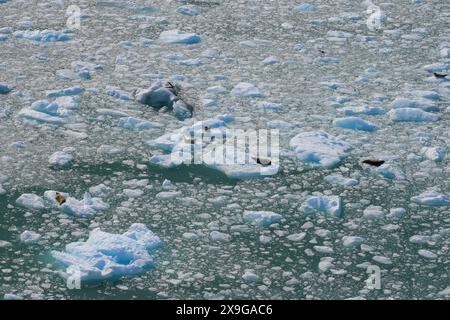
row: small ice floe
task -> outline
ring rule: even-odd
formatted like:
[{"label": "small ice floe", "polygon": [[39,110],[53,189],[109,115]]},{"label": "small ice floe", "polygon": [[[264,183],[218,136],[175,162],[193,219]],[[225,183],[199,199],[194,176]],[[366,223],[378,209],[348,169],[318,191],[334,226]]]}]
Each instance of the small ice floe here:
[{"label": "small ice floe", "polygon": [[239,45],[245,47],[253,48],[263,46],[268,46],[272,45],[273,42],[271,40],[259,39],[255,39],[251,40],[245,40],[240,42]]},{"label": "small ice floe", "polygon": [[450,70],[450,63],[436,63],[432,64],[424,66],[425,71],[430,72],[428,73],[433,73],[437,72],[437,73],[441,72],[445,72],[449,70]]},{"label": "small ice floe", "polygon": [[224,87],[220,85],[215,85],[217,86],[212,86],[207,88],[206,91],[211,94],[220,94],[228,92],[226,91],[228,90]]},{"label": "small ice floe", "polygon": [[28,231],[24,231],[20,236],[21,243],[22,242],[26,244],[30,244],[35,243],[41,239],[41,235],[35,232],[26,230]]},{"label": "small ice floe", "polygon": [[35,102],[28,108],[23,108],[18,114],[19,117],[27,119],[36,121],[40,123],[59,124],[64,124],[68,122],[68,117],[73,114],[74,114],[74,110],[78,108],[79,102],[79,97],[60,97],[51,102],[44,100],[40,100]]},{"label": "small ice floe", "polygon": [[330,269],[334,267],[333,260],[334,262],[334,258],[330,257],[322,257],[318,265],[318,268],[320,272],[326,272],[330,270]]},{"label": "small ice floe", "polygon": [[342,243],[344,247],[349,248],[354,248],[358,247],[362,244],[363,240],[363,238],[356,236],[345,236],[343,237],[342,238]]},{"label": "small ice floe", "polygon": [[446,149],[442,147],[424,147],[421,149],[421,153],[428,159],[432,161],[436,161],[437,162],[441,161],[445,158],[446,154]]},{"label": "small ice floe", "polygon": [[419,249],[418,252],[419,255],[425,258],[430,259],[435,259],[439,256],[437,254],[429,250],[423,249]]},{"label": "small ice floe", "polygon": [[374,172],[383,177],[387,179],[403,179],[403,174],[396,168],[391,165],[392,164],[385,163],[373,169]]},{"label": "small ice floe", "polygon": [[74,161],[74,157],[71,153],[63,151],[57,151],[50,156],[48,160],[49,164],[54,168],[66,168],[70,166],[73,162]]},{"label": "small ice floe", "polygon": [[108,87],[106,92],[107,94],[108,95],[118,99],[128,101],[133,99],[132,95],[129,93],[123,90],[118,89],[113,87]]},{"label": "small ice floe", "polygon": [[351,116],[353,117],[338,118],[334,119],[333,124],[334,126],[346,129],[356,130],[357,131],[361,131],[372,132],[378,130],[379,128],[378,126],[368,121],[366,121],[358,117]]},{"label": "small ice floe", "polygon": [[169,200],[177,198],[181,196],[183,194],[179,191],[163,191],[161,192],[157,193],[155,197],[158,199],[165,200]]},{"label": "small ice floe", "polygon": [[341,201],[340,197],[336,196],[311,196],[302,204],[301,209],[307,215],[316,213],[321,214],[327,216],[340,217],[342,213]]},{"label": "small ice floe", "polygon": [[84,88],[77,86],[73,86],[75,87],[63,88],[65,89],[50,90],[46,92],[47,97],[51,98],[69,96],[73,96],[82,94],[85,91]]},{"label": "small ice floe", "polygon": [[0,248],[5,248],[10,247],[13,245],[9,242],[4,240],[0,240]]},{"label": "small ice floe", "polygon": [[405,108],[415,108],[430,112],[440,111],[439,106],[438,106],[429,102],[430,101],[416,100],[404,98],[397,98],[391,103],[392,107],[396,109]]},{"label": "small ice floe", "polygon": [[403,208],[391,208],[389,214],[386,215],[387,218],[392,218],[397,219],[402,217],[405,216],[406,212],[407,211]]},{"label": "small ice floe", "polygon": [[254,283],[259,282],[260,278],[260,277],[253,272],[248,270],[242,275],[242,279],[247,282]]},{"label": "small ice floe", "polygon": [[379,220],[384,218],[384,213],[382,208],[378,206],[370,206],[363,210],[363,217],[368,220]]},{"label": "small ice floe", "polygon": [[287,236],[286,238],[291,241],[294,242],[302,241],[306,236],[306,232],[302,232],[300,233],[294,233]]},{"label": "small ice floe", "polygon": [[323,179],[327,182],[333,185],[338,185],[344,187],[352,187],[358,184],[358,180],[350,178],[347,178],[343,176],[340,174],[332,174],[327,176]]},{"label": "small ice floe", "polygon": [[16,31],[14,34],[17,39],[24,39],[31,40],[39,42],[41,41],[44,42],[53,42],[66,41],[71,40],[71,36],[69,34],[62,32],[51,30],[38,30],[30,31],[32,30],[27,30],[25,31]]},{"label": "small ice floe", "polygon": [[5,83],[0,83],[0,94],[6,94],[12,91],[12,90],[11,86]]},{"label": "small ice floe", "polygon": [[336,166],[344,159],[348,156],[348,152],[352,149],[351,145],[323,131],[311,131],[309,132],[303,132],[298,134],[290,140],[290,146],[294,151],[297,157],[304,162],[316,166],[331,168]]},{"label": "small ice floe", "polygon": [[381,256],[377,255],[375,256],[373,256],[372,260],[373,260],[378,263],[386,265],[391,265],[392,263],[391,259],[385,256]]},{"label": "small ice floe", "polygon": [[263,101],[261,101],[256,104],[257,108],[264,111],[281,111],[285,109],[285,105],[278,103]]},{"label": "small ice floe", "polygon": [[[93,197],[87,192],[84,195],[83,200],[78,200],[74,198],[67,195],[64,202],[59,205],[59,209],[63,212],[67,214],[79,217],[87,218],[95,216],[99,211],[103,211],[109,208],[109,205],[102,200],[101,198]],[[56,193],[55,195],[55,201],[56,199]]]},{"label": "small ice floe", "polygon": [[163,31],[160,35],[159,39],[162,43],[171,44],[189,44],[187,45],[199,43],[201,40],[200,36],[194,33],[188,33],[182,32],[176,29],[172,30],[166,31]]},{"label": "small ice floe", "polygon": [[210,231],[210,236],[213,241],[220,242],[228,242],[231,240],[231,236],[229,234],[217,231],[212,231],[211,233]]},{"label": "small ice floe", "polygon": [[232,89],[231,94],[238,97],[250,97],[254,98],[263,97],[263,95],[257,87],[250,83],[242,82],[240,82]]},{"label": "small ice floe", "polygon": [[175,116],[181,120],[191,117],[194,111],[192,106],[178,97],[182,87],[171,81],[164,82],[159,80],[152,84],[150,88],[139,90],[136,94],[136,101],[142,104],[148,105],[156,109],[160,109],[164,107],[174,112]]},{"label": "small ice floe", "polygon": [[374,116],[383,114],[385,111],[382,107],[363,105],[361,106],[346,106],[338,109],[338,111],[343,113],[344,115],[348,116],[363,115]]},{"label": "small ice floe", "polygon": [[306,13],[310,13],[316,11],[316,7],[312,4],[306,3],[302,3],[302,4],[295,6],[294,9],[295,12]]},{"label": "small ice floe", "polygon": [[269,65],[273,65],[279,63],[279,59],[275,56],[270,56],[266,58],[260,63],[265,66]]},{"label": "small ice floe", "polygon": [[52,190],[49,190],[44,192],[45,205],[52,208],[60,208],[60,207],[66,200],[69,196],[69,194],[68,193],[60,192]]},{"label": "small ice floe", "polygon": [[82,281],[114,280],[124,277],[141,274],[149,270],[155,262],[150,254],[161,247],[162,241],[143,224],[136,223],[131,225],[128,231],[122,234],[117,234],[109,233],[96,229],[90,232],[89,237],[85,242],[74,242],[66,245],[64,252],[54,251],[51,252],[52,256],[67,269],[59,273],[65,278],[76,273]]},{"label": "small ice floe", "polygon": [[443,290],[439,292],[438,293],[439,296],[448,297],[446,296],[450,297],[450,286],[449,286]]},{"label": "small ice floe", "polygon": [[200,10],[198,6],[194,5],[185,5],[178,7],[176,10],[177,13],[189,16],[196,16],[200,14]]},{"label": "small ice floe", "polygon": [[29,193],[24,193],[26,194],[22,194],[16,201],[16,204],[29,210],[40,210],[44,209],[44,202],[43,198],[42,198],[37,195]]},{"label": "small ice floe", "polygon": [[397,122],[435,122],[439,120],[441,116],[415,108],[399,108],[397,109],[393,109],[389,111],[389,115],[392,121]]},{"label": "small ice floe", "polygon": [[246,211],[243,213],[243,217],[244,221],[251,222],[255,222],[260,225],[263,226],[268,226],[272,224],[276,223],[280,221],[282,217],[281,215],[270,211]]},{"label": "small ice floe", "polygon": [[444,194],[438,192],[434,190],[430,189],[417,196],[412,197],[411,200],[412,201],[419,204],[427,206],[450,206],[450,200],[448,196]]},{"label": "small ice floe", "polygon": [[[441,100],[441,96],[438,92],[431,90],[414,90],[410,91],[410,94],[416,97],[423,99],[434,100],[434,101],[439,100]],[[431,110],[427,110],[425,111],[429,111]]]},{"label": "small ice floe", "polygon": [[162,188],[165,190],[169,190],[174,188],[175,187],[171,181],[167,179],[165,179],[162,184]]},{"label": "small ice floe", "polygon": [[112,191],[112,188],[109,187],[102,183],[100,184],[89,188],[89,192],[94,196],[101,197],[106,197],[110,195]]},{"label": "small ice floe", "polygon": [[[3,299],[6,300],[23,300],[25,299],[21,296],[14,294],[6,293],[5,295],[4,293]],[[0,0],[0,4],[3,3],[10,1],[11,0]]]},{"label": "small ice floe", "polygon": [[142,130],[160,128],[162,127],[162,125],[158,123],[151,122],[147,120],[133,117],[123,117],[119,119],[118,123],[118,127],[119,127],[132,130]]}]

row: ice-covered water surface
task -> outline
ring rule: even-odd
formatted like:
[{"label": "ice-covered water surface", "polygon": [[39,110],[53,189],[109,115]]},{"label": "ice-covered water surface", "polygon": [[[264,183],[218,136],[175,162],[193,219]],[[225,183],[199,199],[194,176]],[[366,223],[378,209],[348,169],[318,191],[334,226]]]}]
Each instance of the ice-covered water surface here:
[{"label": "ice-covered water surface", "polygon": [[[449,179],[450,111],[449,8],[445,1],[416,1],[374,2],[382,14],[371,17],[366,2],[356,6],[354,1],[210,1],[78,1],[80,25],[65,1],[0,1],[0,295],[42,299],[118,297],[152,299],[178,298],[369,299],[400,298],[449,298],[450,188]],[[166,154],[154,144],[158,138],[220,115],[233,116],[232,129],[280,129],[281,154],[278,173],[261,179],[232,179],[220,171],[201,165],[182,165],[167,169],[148,162],[150,158]],[[62,252],[78,244],[86,254],[76,255],[77,261],[94,262],[99,281],[81,285],[81,289],[69,289],[52,252]],[[114,246],[87,246],[90,232],[97,229],[120,238],[137,222],[163,241],[163,247],[147,256],[142,243],[114,242]],[[175,117],[177,109],[163,101],[154,107],[135,101],[135,95],[159,80],[174,83],[170,101],[183,101],[195,107],[192,117]],[[381,289],[370,290],[366,285],[368,265],[381,268]],[[108,279],[108,272],[122,268],[124,279]],[[153,267],[146,272],[126,272],[142,266],[150,259]],[[90,260],[97,250],[106,250],[104,259]],[[131,248],[139,248],[138,260],[129,258]]]}]

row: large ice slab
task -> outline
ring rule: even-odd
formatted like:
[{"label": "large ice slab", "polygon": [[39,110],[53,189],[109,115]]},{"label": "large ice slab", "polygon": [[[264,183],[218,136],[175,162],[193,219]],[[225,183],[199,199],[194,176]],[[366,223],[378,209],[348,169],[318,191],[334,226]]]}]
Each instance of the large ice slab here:
[{"label": "large ice slab", "polygon": [[297,157],[304,162],[313,165],[329,168],[335,167],[344,159],[348,156],[348,152],[352,149],[351,145],[323,131],[312,131],[308,132],[301,132],[290,140],[290,147],[294,150]]},{"label": "large ice slab", "polygon": [[448,196],[444,194],[438,192],[434,190],[428,190],[417,196],[412,197],[411,200],[413,202],[428,206],[450,206],[450,200]]},{"label": "large ice slab", "polygon": [[131,225],[128,231],[122,234],[117,234],[109,233],[96,229],[91,232],[88,239],[84,242],[74,242],[66,245],[64,252],[52,251],[52,256],[67,269],[61,273],[64,277],[76,273],[80,276],[80,281],[95,281],[113,279],[140,274],[145,272],[154,265],[154,261],[150,254],[159,248],[162,244],[161,240],[143,224],[136,223]]},{"label": "large ice slab", "polygon": [[326,215],[337,217],[340,217],[342,212],[341,203],[340,197],[336,196],[311,196],[302,204],[301,209],[305,214],[312,214],[316,213]]},{"label": "large ice slab", "polygon": [[389,115],[392,120],[396,122],[435,122],[441,119],[439,115],[424,111],[420,109],[412,108],[400,108],[396,109],[389,110]]}]

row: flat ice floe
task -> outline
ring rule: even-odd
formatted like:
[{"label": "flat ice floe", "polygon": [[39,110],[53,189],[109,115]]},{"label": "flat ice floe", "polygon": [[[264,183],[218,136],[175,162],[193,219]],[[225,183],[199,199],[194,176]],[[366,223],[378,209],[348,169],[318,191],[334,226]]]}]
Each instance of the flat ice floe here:
[{"label": "flat ice floe", "polygon": [[29,193],[25,193],[20,196],[16,201],[17,205],[18,205],[27,209],[32,210],[40,210],[44,209],[44,202],[43,198],[42,198],[37,195]]},{"label": "flat ice floe", "polygon": [[33,103],[30,107],[24,108],[18,113],[18,116],[28,120],[32,120],[41,123],[55,124],[55,125],[68,123],[69,119],[69,116],[73,115],[79,104],[79,99],[77,96],[71,97],[62,96],[57,98],[52,102],[45,100],[39,100]]},{"label": "flat ice floe", "polygon": [[66,33],[52,30],[38,30],[32,31],[26,30],[28,31],[16,31],[14,34],[17,39],[22,39],[33,40],[38,42],[43,41],[43,42],[47,42],[66,41],[71,40],[71,35]]},{"label": "flat ice floe", "polygon": [[334,120],[333,119],[333,124],[338,127],[346,129],[350,129],[360,131],[365,131],[370,132],[378,130],[379,128],[378,126],[370,122],[364,120],[358,117],[347,117],[345,118],[338,118]]},{"label": "flat ice floe", "polygon": [[173,30],[165,31],[163,31],[160,35],[159,39],[162,43],[173,44],[188,44],[186,45],[199,43],[201,40],[200,36],[194,33],[188,33],[180,31],[176,29]]},{"label": "flat ice floe", "polygon": [[257,87],[250,83],[242,82],[240,82],[232,89],[231,94],[238,97],[247,97],[247,98],[251,97],[255,98],[259,97],[263,97],[263,95]]},{"label": "flat ice floe", "polygon": [[301,132],[290,140],[290,146],[294,151],[297,157],[304,162],[315,166],[319,166],[327,168],[331,168],[336,166],[344,159],[348,156],[348,152],[352,149],[351,145],[323,131],[312,131],[308,132]]},{"label": "flat ice floe", "polygon": [[412,197],[411,199],[412,201],[423,205],[430,206],[450,206],[450,200],[448,196],[444,194],[438,192],[434,190],[428,190],[417,196]]},{"label": "flat ice floe", "polygon": [[424,111],[420,109],[412,108],[399,108],[397,109],[393,109],[389,111],[389,115],[392,120],[396,122],[435,122],[439,120],[440,116],[436,114]]},{"label": "flat ice floe", "polygon": [[262,226],[268,226],[272,224],[280,221],[282,217],[281,215],[270,211],[245,211],[243,214],[243,219],[246,221],[251,222],[255,222],[261,225]]},{"label": "flat ice floe", "polygon": [[131,225],[128,231],[122,234],[117,234],[109,233],[96,229],[91,232],[88,239],[84,242],[74,242],[66,245],[64,252],[52,251],[52,255],[56,260],[68,269],[60,273],[65,277],[75,273],[80,274],[80,281],[95,281],[109,279],[114,279],[143,273],[153,266],[153,259],[150,253],[158,249],[162,244],[161,240],[143,224],[136,223]]}]

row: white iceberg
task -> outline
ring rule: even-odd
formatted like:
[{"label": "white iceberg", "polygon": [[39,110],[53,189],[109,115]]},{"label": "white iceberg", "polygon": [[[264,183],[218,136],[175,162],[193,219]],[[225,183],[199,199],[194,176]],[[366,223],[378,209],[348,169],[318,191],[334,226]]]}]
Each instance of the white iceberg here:
[{"label": "white iceberg", "polygon": [[360,131],[365,131],[370,132],[378,130],[379,128],[378,126],[370,122],[364,120],[358,117],[346,117],[344,118],[336,118],[333,122],[334,125],[341,128],[350,129]]},{"label": "white iceberg", "polygon": [[282,217],[281,215],[270,211],[246,211],[243,213],[243,217],[244,221],[251,222],[255,222],[261,225],[262,226],[268,226],[274,223],[276,223],[280,221]]},{"label": "white iceberg", "polygon": [[427,159],[438,162],[438,161],[442,161],[445,157],[446,153],[446,149],[442,147],[423,147],[421,150],[421,152]]},{"label": "white iceberg", "polygon": [[412,197],[411,200],[416,203],[423,205],[430,206],[450,206],[450,200],[448,196],[444,194],[439,193],[434,190],[428,190],[417,196]]},{"label": "white iceberg", "polygon": [[396,98],[391,104],[393,108],[397,109],[404,108],[415,108],[420,109],[426,111],[431,111],[431,112],[440,110],[438,106],[427,101],[420,100],[416,100],[404,98]]},{"label": "white iceberg", "polygon": [[253,85],[254,84],[244,82],[240,82],[232,89],[231,94],[238,97],[251,97],[255,98],[259,97],[263,97],[263,95],[258,88]]},{"label": "white iceberg", "polygon": [[420,109],[414,108],[400,108],[396,109],[389,110],[389,115],[392,120],[396,122],[435,122],[440,119],[439,115],[427,112]]},{"label": "white iceberg", "polygon": [[195,44],[200,42],[201,40],[200,36],[194,33],[188,33],[182,32],[176,29],[175,30],[163,31],[160,35],[159,39],[162,43],[173,44]]},{"label": "white iceberg", "polygon": [[123,234],[114,234],[105,232],[98,229],[91,231],[88,239],[84,242],[76,242],[66,245],[64,252],[52,251],[52,256],[63,265],[67,267],[66,271],[61,273],[65,278],[75,273],[80,276],[80,281],[95,281],[113,279],[140,274],[145,272],[153,266],[154,262],[150,253],[158,249],[162,244],[161,240],[143,224],[136,223],[131,225],[128,231]]},{"label": "white iceberg", "polygon": [[29,193],[24,193],[26,194],[22,194],[16,201],[16,204],[27,209],[32,210],[40,210],[44,209],[44,200],[40,197],[37,195]]},{"label": "white iceberg", "polygon": [[33,40],[38,42],[40,41],[47,42],[66,41],[71,40],[71,36],[69,34],[62,32],[51,30],[38,30],[30,31],[32,30],[27,30],[25,31],[18,31],[14,33],[15,37],[18,39],[22,39]]},{"label": "white iceberg", "polygon": [[61,151],[57,151],[50,156],[48,161],[51,166],[55,168],[62,168],[70,166],[73,162],[75,157],[71,154],[67,152]]},{"label": "white iceberg", "polygon": [[323,131],[311,131],[309,132],[303,132],[298,134],[290,140],[290,147],[294,150],[297,157],[304,162],[314,165],[329,168],[335,167],[344,159],[348,156],[348,152],[352,149],[351,145]]},{"label": "white iceberg", "polygon": [[336,196],[311,196],[302,204],[301,209],[305,214],[312,214],[317,213],[336,217],[340,217],[342,212],[341,201],[340,197]]},{"label": "white iceberg", "polygon": [[99,211],[107,210],[110,206],[101,199],[102,198],[93,197],[87,192],[84,195],[83,200],[78,200],[72,197],[67,197],[65,202],[60,205],[60,210],[67,214],[72,215],[78,217],[82,217],[86,218],[95,216]]},{"label": "white iceberg", "polygon": [[40,240],[41,239],[41,235],[35,232],[26,230],[28,231],[24,231],[20,236],[20,239],[22,243],[29,244],[34,243]]}]

